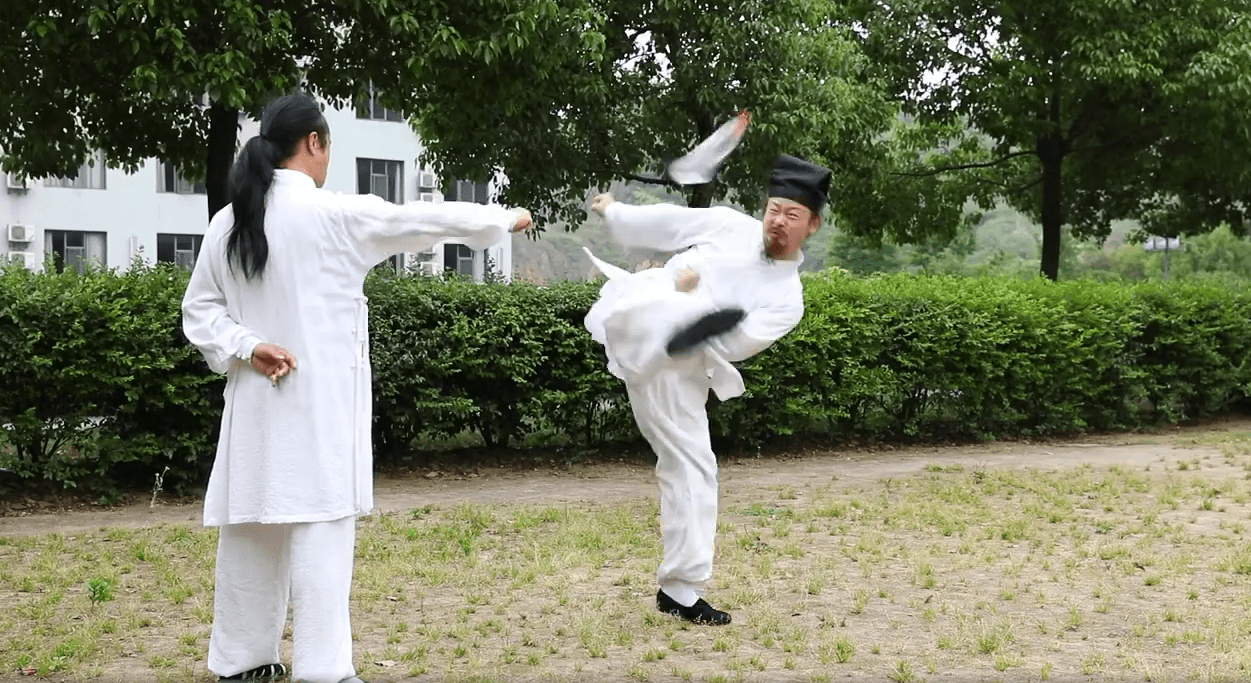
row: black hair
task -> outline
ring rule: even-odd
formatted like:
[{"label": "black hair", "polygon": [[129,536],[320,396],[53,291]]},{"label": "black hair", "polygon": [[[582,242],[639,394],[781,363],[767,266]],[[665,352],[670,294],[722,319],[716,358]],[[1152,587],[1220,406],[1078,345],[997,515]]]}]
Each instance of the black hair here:
[{"label": "black hair", "polygon": [[299,144],[312,132],[317,132],[324,145],[329,132],[320,104],[307,94],[293,94],[277,98],[265,108],[261,118],[260,133],[246,142],[230,172],[228,188],[234,219],[226,245],[227,262],[233,270],[236,259],[248,281],[262,275],[268,258],[268,244],[264,229],[266,198],[279,164],[293,156]]}]

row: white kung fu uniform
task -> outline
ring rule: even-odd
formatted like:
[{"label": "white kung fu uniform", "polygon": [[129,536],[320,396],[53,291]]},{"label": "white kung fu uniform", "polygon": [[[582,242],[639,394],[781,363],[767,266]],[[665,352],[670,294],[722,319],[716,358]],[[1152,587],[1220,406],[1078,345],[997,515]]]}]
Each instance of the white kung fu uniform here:
[{"label": "white kung fu uniform", "polygon": [[[657,455],[656,471],[660,490],[664,557],[657,574],[658,582],[668,596],[687,607],[703,596],[712,573],[717,512],[718,476],[716,458],[711,448],[706,405],[710,388],[723,401],[743,394],[744,384],[733,363],[754,356],[788,333],[803,317],[803,294],[798,269],[803,257],[792,261],[769,260],[764,253],[761,221],[726,207],[698,209],[666,204],[638,206],[612,202],[604,213],[613,236],[624,245],[664,251],[684,250],[661,267],[632,274],[591,257],[609,279],[584,321],[593,338],[605,346],[610,372],[626,382],[635,421]],[[664,346],[676,331],[714,309],[739,306],[747,315],[735,329],[672,359]],[[675,291],[676,275],[685,268],[694,268],[700,276],[696,289],[689,293]]]},{"label": "white kung fu uniform", "polygon": [[[506,238],[521,210],[463,202],[393,204],[373,195],[348,195],[321,190],[305,173],[278,168],[268,197],[264,225],[269,251],[263,277],[246,282],[237,263],[229,268],[224,248],[234,217],[229,205],[211,220],[182,305],[184,332],[215,372],[227,374],[221,432],[204,502],[204,525],[221,526],[216,571],[215,613],[207,668],[225,677],[277,661],[289,595],[293,606],[293,680],[332,683],[354,676],[348,609],[355,540],[355,517],[373,509],[371,422],[372,406],[367,303],[362,283],[371,268],[395,253],[423,251],[450,239],[480,249]],[[298,366],[276,385],[249,365],[252,351],[260,341],[281,345],[295,356]]]}]

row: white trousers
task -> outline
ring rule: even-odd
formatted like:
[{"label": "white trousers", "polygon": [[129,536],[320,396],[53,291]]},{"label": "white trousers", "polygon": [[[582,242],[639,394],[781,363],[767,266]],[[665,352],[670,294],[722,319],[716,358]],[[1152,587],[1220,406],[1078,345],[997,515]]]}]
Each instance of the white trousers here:
[{"label": "white trousers", "polygon": [[217,676],[230,676],[267,664],[278,662],[290,597],[293,620],[293,659],[290,679],[297,683],[338,683],[357,674],[352,663],[352,645],[349,609],[356,532],[355,515],[330,522],[283,524],[241,524],[220,526],[213,623],[209,646],[208,669]]},{"label": "white trousers", "polygon": [[709,380],[698,358],[687,363],[674,361],[671,367],[644,380],[626,384],[636,424],[657,455],[656,472],[660,491],[661,517],[664,555],[657,574],[659,586],[672,598],[687,607],[704,595],[711,577],[718,509],[718,466],[711,445],[706,405],[709,392]]}]

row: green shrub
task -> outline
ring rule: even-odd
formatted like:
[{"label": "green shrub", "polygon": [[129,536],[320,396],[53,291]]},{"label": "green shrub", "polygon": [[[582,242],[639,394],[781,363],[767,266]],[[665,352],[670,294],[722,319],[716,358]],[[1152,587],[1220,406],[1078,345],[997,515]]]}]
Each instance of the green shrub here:
[{"label": "green shrub", "polygon": [[578,443],[600,444],[631,435],[633,429],[623,385],[607,373],[602,352],[585,331],[581,321],[596,295],[596,287],[566,282],[547,289],[525,283],[478,285],[457,280],[373,275],[367,282],[374,382],[374,442],[380,464],[409,452],[412,443],[423,436],[450,437],[469,430],[477,433],[488,447],[520,446],[532,435],[564,436]]},{"label": "green shrub", "polygon": [[34,274],[18,267],[0,271],[0,419],[10,450],[6,464],[22,478],[47,478],[68,487],[82,486],[111,498],[123,487],[142,486],[166,465],[171,467],[170,487],[180,491],[200,484],[205,466],[211,463],[214,432],[219,420],[221,381],[209,374],[199,355],[182,337],[178,309],[187,276],[169,267],[138,267],[128,273]]},{"label": "green shrub", "polygon": [[[852,436],[886,440],[973,439],[1119,428],[1186,419],[1245,405],[1251,395],[1251,298],[1243,282],[1204,280],[1170,285],[897,275],[864,279],[831,272],[805,276],[806,315],[795,330],[771,349],[741,364],[748,391],[735,401],[710,404],[710,419],[718,447],[757,448],[780,436]],[[124,273],[38,275],[12,267],[0,272],[0,421],[4,428],[3,464],[25,479],[40,478],[113,496],[125,488],[151,488],[154,475],[169,466],[165,487],[183,493],[204,485],[213,458],[224,385],[182,336],[179,306],[188,278],[173,267],[138,267]],[[586,333],[582,320],[598,293],[599,283],[477,285],[462,281],[373,275],[367,280],[373,372],[375,463],[384,466],[410,453],[415,443],[475,433],[490,448],[568,447],[578,452],[638,438],[623,384],[606,371],[603,351]]]},{"label": "green shrub", "polygon": [[1251,386],[1251,299],[1244,284],[1129,285],[1083,281],[1059,283],[1002,278],[900,275],[863,279],[831,272],[805,277],[806,313],[801,325],[772,349],[743,364],[749,395],[718,407],[713,417],[719,434],[752,443],[787,434],[853,434],[891,440],[945,437],[982,438],[1132,427],[1149,422],[1174,421],[1215,413],[1245,401]]}]

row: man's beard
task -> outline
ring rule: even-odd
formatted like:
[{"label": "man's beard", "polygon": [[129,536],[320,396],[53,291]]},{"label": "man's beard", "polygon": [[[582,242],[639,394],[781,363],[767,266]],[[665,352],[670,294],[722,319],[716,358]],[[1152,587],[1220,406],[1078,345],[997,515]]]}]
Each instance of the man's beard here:
[{"label": "man's beard", "polygon": [[767,233],[764,235],[764,252],[767,257],[775,260],[785,256],[784,245],[780,240]]}]

